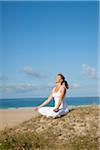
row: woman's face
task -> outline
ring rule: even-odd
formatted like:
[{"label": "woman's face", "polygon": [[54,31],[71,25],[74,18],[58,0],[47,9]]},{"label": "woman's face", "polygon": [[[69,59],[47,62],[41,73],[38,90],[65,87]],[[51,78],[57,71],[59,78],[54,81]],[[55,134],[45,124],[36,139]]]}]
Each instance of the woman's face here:
[{"label": "woman's face", "polygon": [[60,75],[57,75],[55,79],[56,84],[57,83],[61,83],[62,81],[62,79]]}]

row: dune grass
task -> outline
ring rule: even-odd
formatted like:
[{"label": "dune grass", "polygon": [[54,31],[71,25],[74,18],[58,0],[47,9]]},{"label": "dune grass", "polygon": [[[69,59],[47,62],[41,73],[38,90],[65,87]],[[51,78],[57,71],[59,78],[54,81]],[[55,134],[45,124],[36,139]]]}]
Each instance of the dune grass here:
[{"label": "dune grass", "polygon": [[37,116],[36,117],[24,122],[16,127],[7,129],[8,128],[4,128],[6,129],[0,132],[0,150],[57,150],[99,150],[99,139],[100,135],[99,130],[99,106],[93,105],[91,106],[79,107],[72,110],[66,115],[59,118],[54,119],[52,118],[45,118],[47,117],[41,115]]}]

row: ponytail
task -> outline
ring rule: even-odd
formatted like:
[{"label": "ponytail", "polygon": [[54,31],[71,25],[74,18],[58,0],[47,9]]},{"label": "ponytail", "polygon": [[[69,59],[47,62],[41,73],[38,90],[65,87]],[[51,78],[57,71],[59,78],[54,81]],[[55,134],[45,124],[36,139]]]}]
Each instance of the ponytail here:
[{"label": "ponytail", "polygon": [[69,86],[67,81],[65,80],[60,84],[64,85],[68,90],[69,88]]}]

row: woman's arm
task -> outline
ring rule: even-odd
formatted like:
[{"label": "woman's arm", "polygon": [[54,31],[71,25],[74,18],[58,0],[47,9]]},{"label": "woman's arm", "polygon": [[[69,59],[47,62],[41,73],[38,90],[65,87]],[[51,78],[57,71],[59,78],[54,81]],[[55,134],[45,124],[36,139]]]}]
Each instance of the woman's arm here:
[{"label": "woman's arm", "polygon": [[52,92],[51,94],[48,98],[48,99],[43,102],[42,104],[37,107],[36,107],[32,109],[37,110],[42,107],[49,103],[52,99],[53,97]]},{"label": "woman's arm", "polygon": [[52,94],[48,97],[48,99],[44,101],[41,105],[37,106],[40,108],[44,106],[50,102],[53,97]]},{"label": "woman's arm", "polygon": [[62,88],[60,97],[58,101],[58,103],[56,107],[53,111],[56,112],[58,111],[62,101],[64,96],[66,92],[66,89],[64,88]]}]

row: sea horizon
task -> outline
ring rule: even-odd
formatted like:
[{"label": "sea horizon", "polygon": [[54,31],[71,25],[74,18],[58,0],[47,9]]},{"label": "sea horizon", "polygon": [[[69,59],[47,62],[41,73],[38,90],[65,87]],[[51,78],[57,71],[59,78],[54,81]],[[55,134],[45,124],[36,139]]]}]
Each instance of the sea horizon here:
[{"label": "sea horizon", "polygon": [[[42,97],[13,97],[9,98],[11,97],[5,98],[0,98],[1,99],[18,99],[31,98],[47,98],[49,97],[44,97],[40,96]],[[100,98],[100,96],[66,96],[66,98],[78,98],[76,97],[81,98],[90,98],[92,97],[96,98],[94,97]]]},{"label": "sea horizon", "polygon": [[[39,105],[47,99],[47,97],[44,97],[40,98],[0,98],[0,109],[7,109],[22,108],[26,108],[35,107]],[[94,104],[98,105],[100,104],[99,101],[99,97],[67,97],[65,98],[67,103],[69,107],[72,106],[88,105],[92,105]],[[49,106],[53,107],[54,105],[54,99],[53,99],[45,106]]]}]

